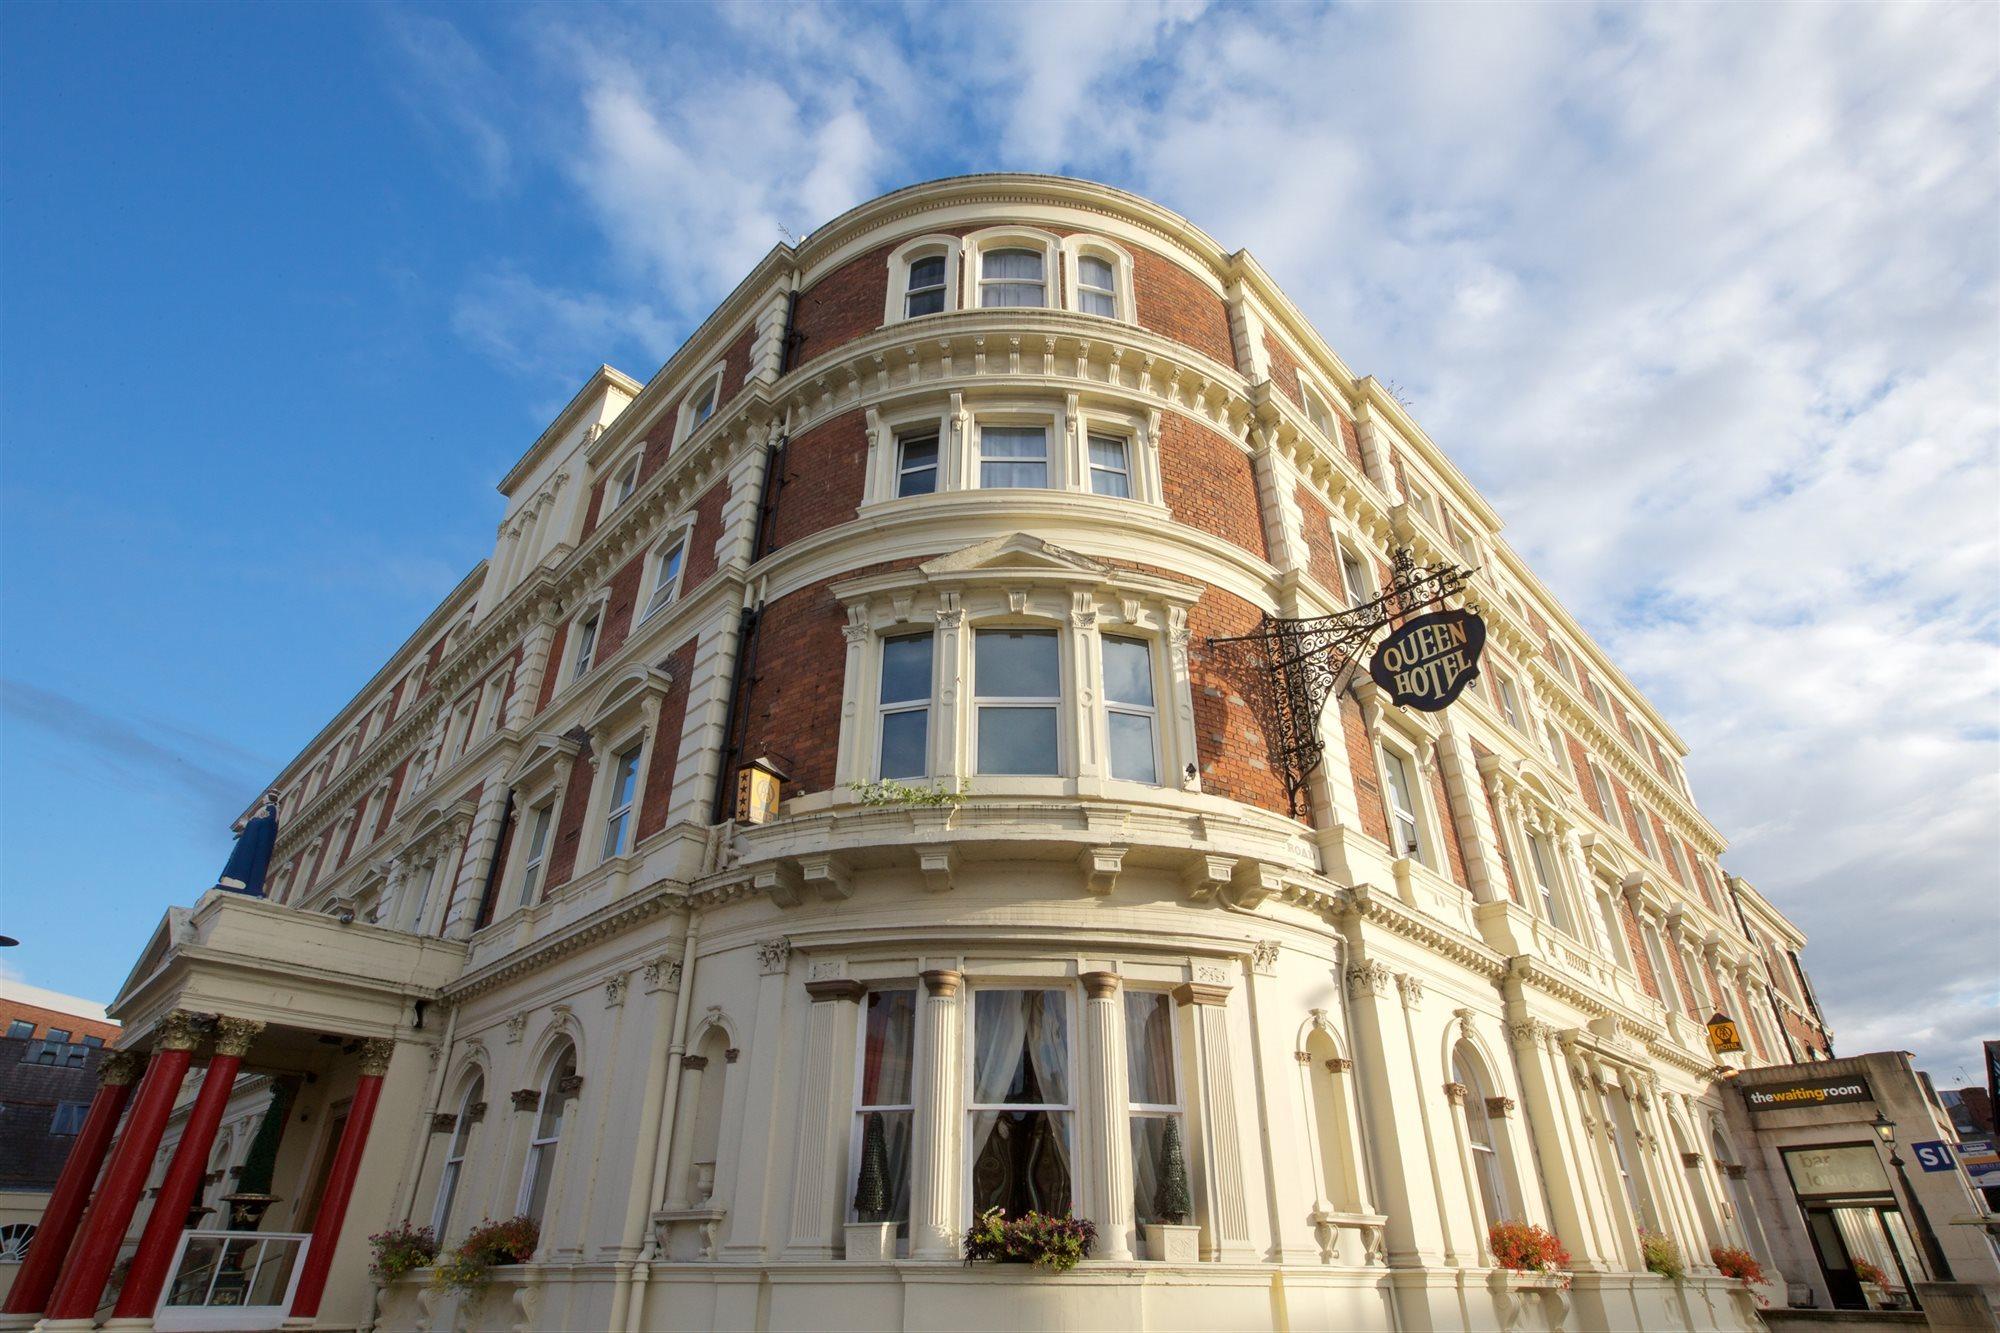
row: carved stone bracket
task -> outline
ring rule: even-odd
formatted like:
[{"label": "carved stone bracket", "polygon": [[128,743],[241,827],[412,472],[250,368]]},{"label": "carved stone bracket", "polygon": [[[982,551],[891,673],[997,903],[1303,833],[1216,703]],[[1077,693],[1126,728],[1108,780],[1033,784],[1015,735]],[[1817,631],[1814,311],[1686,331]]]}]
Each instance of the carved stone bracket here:
[{"label": "carved stone bracket", "polygon": [[1445,1083],[1443,1089],[1448,1101],[1454,1106],[1464,1106],[1470,1090],[1466,1084],[1454,1081]]},{"label": "carved stone bracket", "polygon": [[1258,975],[1270,976],[1275,974],[1280,948],[1278,941],[1265,940],[1256,942],[1252,952],[1252,969]]},{"label": "carved stone bracket", "polygon": [[558,1094],[565,1100],[573,1100],[579,1097],[584,1084],[584,1080],[582,1074],[570,1074],[557,1081],[556,1087]]},{"label": "carved stone bracket", "polygon": [[444,1112],[439,1112],[432,1115],[430,1121],[430,1129],[432,1133],[452,1133],[457,1129],[458,1117],[456,1113]]},{"label": "carved stone bracket", "polygon": [[509,1095],[513,1109],[518,1112],[539,1110],[541,1094],[538,1089],[517,1089]]},{"label": "carved stone bracket", "polygon": [[759,941],[756,946],[760,970],[763,975],[783,974],[788,965],[792,946],[786,938]]},{"label": "carved stone bracket", "polygon": [[1498,1118],[1504,1118],[1513,1114],[1516,1108],[1516,1103],[1512,1098],[1501,1096],[1486,1097],[1485,1105],[1489,1117]]}]

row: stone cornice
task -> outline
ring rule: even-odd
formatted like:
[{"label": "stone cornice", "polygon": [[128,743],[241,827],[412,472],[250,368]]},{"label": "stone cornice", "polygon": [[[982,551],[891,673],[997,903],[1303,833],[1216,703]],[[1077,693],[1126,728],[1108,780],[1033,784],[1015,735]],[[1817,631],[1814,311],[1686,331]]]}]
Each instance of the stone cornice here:
[{"label": "stone cornice", "polygon": [[1330,909],[1335,916],[1348,916],[1366,924],[1378,926],[1422,946],[1474,972],[1496,981],[1508,973],[1508,958],[1485,943],[1417,911],[1373,886],[1357,885],[1338,893]]},{"label": "stone cornice", "polygon": [[543,938],[465,974],[442,990],[440,999],[449,1004],[458,1005],[512,979],[539,970],[557,960],[599,942],[610,939],[687,902],[686,886],[678,881],[664,879],[599,908]]},{"label": "stone cornice", "polygon": [[434,690],[405,709],[354,762],[338,773],[330,784],[301,807],[283,814],[272,855],[272,868],[278,867],[296,849],[319,835],[327,819],[352,807],[359,792],[371,788],[374,782],[386,777],[403,758],[413,758],[423,735],[427,733],[444,701]]}]

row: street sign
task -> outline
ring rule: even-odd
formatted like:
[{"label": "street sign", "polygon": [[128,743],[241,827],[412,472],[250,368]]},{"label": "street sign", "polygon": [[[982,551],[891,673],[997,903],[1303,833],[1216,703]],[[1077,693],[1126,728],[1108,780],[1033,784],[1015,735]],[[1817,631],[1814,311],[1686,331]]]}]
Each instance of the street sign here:
[{"label": "street sign", "polygon": [[1929,1141],[1911,1144],[1911,1149],[1923,1171],[1932,1173],[1952,1170],[1956,1164],[1950,1145],[1943,1141]]}]

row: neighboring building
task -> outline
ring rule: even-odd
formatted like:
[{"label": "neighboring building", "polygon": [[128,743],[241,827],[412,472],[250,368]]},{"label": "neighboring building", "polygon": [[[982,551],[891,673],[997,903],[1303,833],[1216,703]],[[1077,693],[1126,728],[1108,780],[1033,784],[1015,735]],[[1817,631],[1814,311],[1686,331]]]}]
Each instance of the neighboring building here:
[{"label": "neighboring building", "polygon": [[[1354,376],[1252,258],[1134,195],[1065,178],[995,175],[931,182],[877,199],[768,254],[650,381],[600,368],[507,475],[496,547],[284,771],[270,902],[215,892],[166,916],[113,1008],[154,1055],[63,1268],[14,1305],[76,1319],[96,1309],[123,1242],[136,1246],[117,1312],[146,1315],[160,1286],[208,1300],[176,1259],[185,1209],[220,1205],[231,1170],[270,1179],[266,1279],[227,1292],[232,1306],[350,1328],[371,1319],[366,1235],[408,1218],[457,1239],[483,1217],[536,1216],[536,1261],[500,1272],[472,1311],[433,1305],[419,1273],[381,1294],[377,1326],[605,1329],[916,1327],[1489,1328],[1524,1321],[1628,1329],[1755,1326],[1751,1299],[1708,1262],[1716,1244],[1790,1261],[1799,1213],[1740,1189],[1757,1148],[1730,1075],[1832,1055],[1791,923],[1716,861],[1726,843],[1690,795],[1681,739],[1505,543],[1492,509],[1377,380]],[[1297,732],[1283,729],[1263,661],[1217,640],[1373,602],[1403,551],[1464,566],[1489,633],[1478,684],[1442,713],[1402,710],[1358,672]],[[958,1262],[959,1236],[989,1206],[1092,1218],[1102,1265],[1055,1281]],[[1493,1271],[1487,1227],[1505,1219],[1552,1227],[1575,1258],[1569,1293]],[[879,1126],[887,1223],[854,1215],[861,1142]],[[1643,1270],[1641,1226],[1673,1236],[1691,1264],[1683,1290]],[[1192,1232],[1158,1231],[1176,1138],[1192,1185]],[[773,818],[735,819],[744,782],[776,772]],[[1746,1051],[1714,1055],[1708,1021],[1733,1018]],[[182,1074],[213,1043],[209,1079],[190,1101]]]},{"label": "neighboring building", "polygon": [[116,1041],[120,1026],[106,1019],[102,1005],[0,979],[0,1298],[4,1296],[30,1247],[48,1195],[57,1182],[96,1088],[105,1048]]}]

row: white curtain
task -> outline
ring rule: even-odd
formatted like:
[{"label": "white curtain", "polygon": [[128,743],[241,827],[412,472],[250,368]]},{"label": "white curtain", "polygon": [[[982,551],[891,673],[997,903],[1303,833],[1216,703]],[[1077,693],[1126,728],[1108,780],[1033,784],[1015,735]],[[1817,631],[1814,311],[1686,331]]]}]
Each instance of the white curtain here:
[{"label": "white curtain", "polygon": [[[1040,1087],[1042,1100],[1049,1103],[1067,1104],[1071,1099],[1069,1088],[1067,1014],[1066,997],[1061,991],[1035,992],[1028,1016],[1028,1055]],[[1065,1176],[1073,1181],[1068,1140],[1069,1116],[1051,1115],[1052,1136],[1064,1168]]]}]

